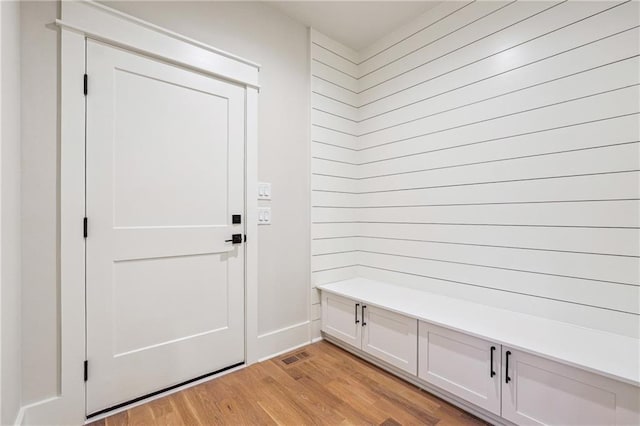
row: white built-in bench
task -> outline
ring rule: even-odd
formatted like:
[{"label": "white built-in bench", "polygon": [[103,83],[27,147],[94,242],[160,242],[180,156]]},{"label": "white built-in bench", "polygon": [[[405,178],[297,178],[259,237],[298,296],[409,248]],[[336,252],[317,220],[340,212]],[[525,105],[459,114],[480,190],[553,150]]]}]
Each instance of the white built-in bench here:
[{"label": "white built-in bench", "polygon": [[510,424],[623,424],[640,425],[640,340],[566,323],[519,313],[360,277],[319,286],[322,293],[322,330],[325,337],[409,380],[430,390],[492,422]]}]

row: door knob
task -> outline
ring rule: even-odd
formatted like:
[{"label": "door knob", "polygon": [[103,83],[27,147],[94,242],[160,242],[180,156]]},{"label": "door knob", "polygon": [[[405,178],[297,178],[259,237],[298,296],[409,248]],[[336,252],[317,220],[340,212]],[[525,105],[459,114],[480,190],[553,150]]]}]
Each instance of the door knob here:
[{"label": "door knob", "polygon": [[232,238],[233,239],[225,240],[225,242],[231,242],[234,244],[238,244],[242,243],[242,234],[234,234],[233,233]]}]

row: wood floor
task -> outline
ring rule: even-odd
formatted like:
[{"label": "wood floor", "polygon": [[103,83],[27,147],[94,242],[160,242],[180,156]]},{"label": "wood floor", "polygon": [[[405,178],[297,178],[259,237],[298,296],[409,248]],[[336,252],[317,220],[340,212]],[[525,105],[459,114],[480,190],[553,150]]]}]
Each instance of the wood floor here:
[{"label": "wood floor", "polygon": [[135,425],[268,425],[272,424],[287,425],[399,425],[485,425],[482,421],[443,401],[403,381],[327,342],[319,342],[279,357],[266,361],[149,403],[92,423],[95,426]]}]

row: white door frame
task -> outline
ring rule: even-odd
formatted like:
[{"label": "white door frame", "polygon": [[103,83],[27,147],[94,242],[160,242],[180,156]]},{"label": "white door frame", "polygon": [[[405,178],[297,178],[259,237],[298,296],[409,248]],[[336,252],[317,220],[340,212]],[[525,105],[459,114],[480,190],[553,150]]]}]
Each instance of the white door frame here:
[{"label": "white door frame", "polygon": [[[83,91],[83,77],[86,67],[85,39],[90,38],[245,86],[245,126],[245,219],[247,238],[245,245],[245,361],[247,366],[258,360],[257,337],[257,123],[258,78],[259,65],[249,61],[89,0],[61,2],[62,16],[56,23],[61,29],[61,119],[60,256],[60,313],[59,382],[58,395],[24,408],[24,422],[30,424],[81,424],[85,422],[85,384],[83,374],[85,355],[85,243],[81,225],[85,214],[85,97]],[[89,97],[91,83],[89,75]]]}]

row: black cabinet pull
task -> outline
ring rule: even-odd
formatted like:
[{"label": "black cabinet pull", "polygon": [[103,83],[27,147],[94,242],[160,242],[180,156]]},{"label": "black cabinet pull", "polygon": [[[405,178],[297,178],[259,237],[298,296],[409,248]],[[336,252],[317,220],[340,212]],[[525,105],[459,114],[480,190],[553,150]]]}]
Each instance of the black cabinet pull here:
[{"label": "black cabinet pull", "polygon": [[511,354],[511,352],[510,351],[506,351],[506,358],[505,377],[505,383],[509,383],[511,380],[511,378],[509,376],[509,358]]},{"label": "black cabinet pull", "polygon": [[358,303],[356,304],[355,305],[355,324],[358,324],[360,322],[358,318],[358,307],[361,305]]},{"label": "black cabinet pull", "polygon": [[493,377],[497,374],[496,373],[493,368],[494,362],[494,352],[496,349],[496,347],[495,346],[491,346],[490,355],[490,377]]},{"label": "black cabinet pull", "polygon": [[366,326],[367,325],[365,321],[365,311],[366,305],[363,305],[362,308],[362,326]]}]

